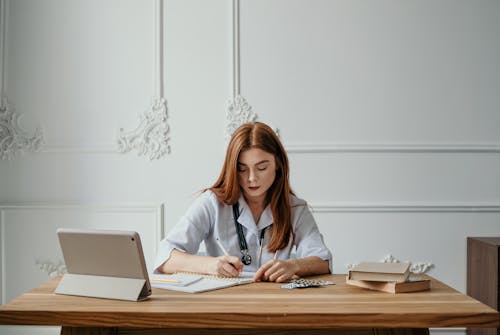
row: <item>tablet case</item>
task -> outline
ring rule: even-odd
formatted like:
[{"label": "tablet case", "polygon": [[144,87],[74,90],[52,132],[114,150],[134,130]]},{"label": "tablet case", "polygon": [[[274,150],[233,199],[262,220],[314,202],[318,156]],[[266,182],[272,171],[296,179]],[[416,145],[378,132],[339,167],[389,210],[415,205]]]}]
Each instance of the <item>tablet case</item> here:
[{"label": "tablet case", "polygon": [[61,294],[136,301],[146,299],[151,293],[151,287],[149,281],[140,238],[137,232],[129,231],[68,229],[60,228],[57,232],[68,273],[64,275],[54,293]]}]

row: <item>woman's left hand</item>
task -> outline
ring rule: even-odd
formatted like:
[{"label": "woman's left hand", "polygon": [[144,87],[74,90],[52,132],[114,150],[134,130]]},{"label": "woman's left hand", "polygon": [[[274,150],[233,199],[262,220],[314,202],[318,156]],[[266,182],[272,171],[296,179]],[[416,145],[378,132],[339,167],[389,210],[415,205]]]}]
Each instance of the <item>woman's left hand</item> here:
[{"label": "woman's left hand", "polygon": [[254,277],[254,282],[261,281],[282,282],[286,282],[290,280],[299,270],[299,264],[293,259],[286,260],[271,260],[266,263],[259,268],[256,273]]}]

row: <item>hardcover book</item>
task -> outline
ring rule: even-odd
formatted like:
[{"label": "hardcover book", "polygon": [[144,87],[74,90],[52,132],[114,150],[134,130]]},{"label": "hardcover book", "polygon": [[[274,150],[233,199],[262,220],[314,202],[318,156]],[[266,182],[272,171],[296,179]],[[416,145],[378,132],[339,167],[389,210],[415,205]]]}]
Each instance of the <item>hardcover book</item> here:
[{"label": "hardcover book", "polygon": [[409,269],[409,263],[394,263],[372,262],[363,262],[356,265],[350,270],[349,269],[348,279],[354,280],[378,281],[383,282],[405,282],[408,278],[410,272]]},{"label": "hardcover book", "polygon": [[356,280],[352,280],[347,277],[345,282],[349,285],[355,286],[372,290],[376,290],[391,293],[401,293],[423,291],[431,289],[430,280],[431,279],[413,278],[410,277],[407,281],[403,282],[388,282],[372,281]]}]

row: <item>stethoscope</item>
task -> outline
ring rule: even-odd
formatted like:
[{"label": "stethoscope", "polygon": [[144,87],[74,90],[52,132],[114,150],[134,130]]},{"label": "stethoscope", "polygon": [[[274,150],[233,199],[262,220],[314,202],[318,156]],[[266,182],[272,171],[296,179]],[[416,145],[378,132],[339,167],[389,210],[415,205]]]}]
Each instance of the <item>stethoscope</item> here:
[{"label": "stethoscope", "polygon": [[[233,211],[233,218],[237,233],[240,247],[240,251],[242,255],[241,260],[244,265],[250,265],[252,262],[252,258],[248,251],[248,247],[242,226],[237,220],[239,216],[239,204],[235,203],[232,207]],[[266,229],[262,229],[260,236],[260,258],[262,253],[262,245]]]}]

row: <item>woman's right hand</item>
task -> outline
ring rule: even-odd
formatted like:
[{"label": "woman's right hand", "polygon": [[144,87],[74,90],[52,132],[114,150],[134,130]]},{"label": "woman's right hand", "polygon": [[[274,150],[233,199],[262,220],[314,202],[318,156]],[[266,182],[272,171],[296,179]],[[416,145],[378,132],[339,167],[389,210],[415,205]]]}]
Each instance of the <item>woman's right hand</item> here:
[{"label": "woman's right hand", "polygon": [[221,256],[217,257],[194,255],[174,249],[171,253],[170,257],[161,267],[161,273],[189,272],[200,273],[230,277],[237,277],[243,268],[243,264],[239,258],[235,256]]},{"label": "woman's right hand", "polygon": [[213,262],[210,262],[209,267],[210,267],[207,272],[212,274],[224,276],[229,277],[238,277],[243,268],[243,264],[239,258],[235,256],[227,256],[223,256],[213,257]]}]

